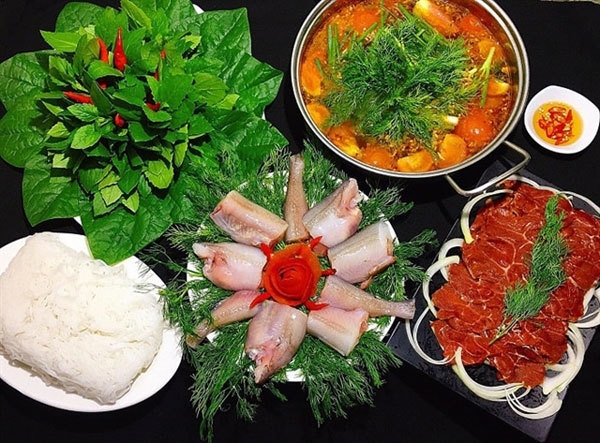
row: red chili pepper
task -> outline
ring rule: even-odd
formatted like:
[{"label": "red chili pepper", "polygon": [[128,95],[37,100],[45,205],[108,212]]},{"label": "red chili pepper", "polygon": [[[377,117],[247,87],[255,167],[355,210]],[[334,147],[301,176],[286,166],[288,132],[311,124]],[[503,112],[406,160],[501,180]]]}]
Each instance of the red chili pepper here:
[{"label": "red chili pepper", "polygon": [[114,50],[114,55],[113,59],[114,67],[123,73],[127,64],[127,59],[124,51],[122,35],[122,29],[118,27],[117,33]]},{"label": "red chili pepper", "polygon": [[63,94],[68,98],[76,102],[81,103],[93,104],[93,102],[92,98],[88,95],[80,93],[78,93],[70,91],[64,91]]},{"label": "red chili pepper", "polygon": [[126,123],[126,121],[121,115],[117,113],[114,117],[114,122],[117,127],[120,128],[124,127]]},{"label": "red chili pepper", "polygon": [[[106,45],[104,41],[99,37],[97,37],[97,39],[99,46],[99,60],[103,62],[108,64],[109,62],[109,53]],[[106,89],[107,87],[107,82],[105,79],[101,78],[97,80],[98,84],[101,89]]]},{"label": "red chili pepper", "polygon": [[97,38],[100,48],[99,53],[99,57],[100,61],[107,63],[109,62],[109,53],[106,45],[103,40],[99,37]]},{"label": "red chili pepper", "polygon": [[154,103],[147,102],[146,105],[148,108],[156,112],[157,111],[160,109],[161,105],[161,103],[160,102]]},{"label": "red chili pepper", "polygon": [[[158,65],[154,73],[154,77],[157,81],[159,78],[159,68]],[[164,60],[166,58],[166,54],[165,50],[161,50],[160,54],[160,58]]]},{"label": "red chili pepper", "polygon": [[566,122],[568,123],[572,122],[573,118],[573,114],[572,109],[569,109],[566,118]]}]

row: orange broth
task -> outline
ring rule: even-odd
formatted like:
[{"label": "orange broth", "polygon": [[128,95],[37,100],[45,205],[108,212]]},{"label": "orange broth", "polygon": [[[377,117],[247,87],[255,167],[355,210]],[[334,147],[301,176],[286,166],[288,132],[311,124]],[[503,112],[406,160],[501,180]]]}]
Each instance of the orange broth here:
[{"label": "orange broth", "polygon": [[340,0],[326,12],[309,37],[301,58],[299,78],[305,105],[314,122],[333,144],[347,154],[364,163],[383,169],[415,173],[450,167],[463,161],[485,147],[498,133],[507,121],[514,103],[514,95],[507,61],[502,46],[489,29],[478,18],[463,7],[444,0],[384,0],[384,6],[390,12],[388,20],[402,19],[399,4],[405,7],[409,12],[422,18],[445,37],[451,39],[462,38],[469,56],[469,69],[479,69],[494,47],[493,61],[494,72],[490,75],[484,104],[480,93],[465,106],[466,112],[461,115],[454,116],[453,126],[440,127],[433,132],[433,146],[426,147],[419,139],[409,134],[399,141],[391,141],[389,137],[369,137],[357,131],[355,122],[347,121],[334,127],[328,122],[329,110],[323,100],[331,86],[323,74],[322,67],[327,65],[328,43],[327,33],[330,25],[336,24],[340,38],[349,31],[361,36],[366,32],[374,32],[381,20],[380,0]]}]

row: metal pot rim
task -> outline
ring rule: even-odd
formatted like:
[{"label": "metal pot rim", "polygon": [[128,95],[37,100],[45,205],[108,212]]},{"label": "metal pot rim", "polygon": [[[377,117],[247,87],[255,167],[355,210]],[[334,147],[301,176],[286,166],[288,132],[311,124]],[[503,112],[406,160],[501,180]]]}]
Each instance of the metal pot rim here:
[{"label": "metal pot rim", "polygon": [[525,108],[529,87],[529,66],[527,53],[522,39],[515,26],[505,11],[492,0],[452,0],[467,7],[476,5],[480,11],[492,19],[503,31],[515,55],[517,93],[512,111],[504,126],[495,138],[477,153],[462,162],[447,168],[430,171],[414,173],[395,171],[379,168],[366,164],[347,154],[337,147],[326,137],[312,120],[307,110],[303,99],[299,82],[299,71],[302,52],[308,37],[320,18],[337,0],[321,0],[307,16],[298,33],[293,47],[290,70],[294,97],[306,123],[314,134],[319,138],[322,143],[335,153],[347,161],[361,168],[377,174],[397,178],[429,178],[449,175],[473,164],[484,158],[502,144],[517,124]]}]

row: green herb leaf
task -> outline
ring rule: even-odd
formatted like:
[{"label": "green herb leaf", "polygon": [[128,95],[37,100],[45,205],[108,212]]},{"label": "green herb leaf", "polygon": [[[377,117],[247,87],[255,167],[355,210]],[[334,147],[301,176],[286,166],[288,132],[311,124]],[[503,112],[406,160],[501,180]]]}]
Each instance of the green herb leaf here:
[{"label": "green herb leaf", "polygon": [[22,103],[27,104],[27,108],[31,109],[34,105],[35,94],[43,91],[47,74],[42,65],[46,58],[44,54],[28,53],[24,53],[16,55],[0,64],[0,99],[8,111],[15,107],[21,107]]},{"label": "green herb leaf", "polygon": [[75,131],[73,139],[71,143],[71,148],[76,149],[83,149],[88,148],[96,144],[100,139],[102,134],[96,129],[94,124],[89,124],[80,127]]},{"label": "green herb leaf", "polygon": [[65,4],[64,8],[60,12],[56,22],[55,28],[56,32],[75,32],[91,24],[97,23],[104,10],[105,9],[95,4],[80,2],[70,2]]},{"label": "green herb leaf", "polygon": [[563,262],[569,251],[565,240],[560,233],[563,225],[564,212],[557,209],[561,196],[556,194],[548,200],[545,210],[545,223],[539,232],[534,243],[529,262],[530,267],[527,282],[517,282],[515,286],[507,290],[505,297],[505,318],[492,342],[501,338],[520,321],[533,317],[538,314],[548,300],[551,293],[566,281],[566,272],[563,267]]},{"label": "green herb leaf", "polygon": [[58,180],[53,177],[51,171],[51,165],[41,156],[32,157],[24,171],[23,182],[23,205],[28,221],[34,226],[44,221],[59,218],[70,218],[78,216],[85,201],[78,184],[72,181]]},{"label": "green herb leaf", "polygon": [[92,122],[96,120],[99,116],[98,110],[96,106],[89,104],[73,104],[75,105],[70,105],[67,109],[71,114],[79,120],[83,122]]},{"label": "green herb leaf", "polygon": [[152,21],[149,16],[145,13],[143,9],[130,0],[121,0],[121,5],[123,9],[137,24],[151,32],[152,30]]},{"label": "green herb leaf", "polygon": [[160,189],[166,189],[171,183],[174,177],[174,172],[171,164],[162,159],[152,160],[148,162],[147,167],[145,174],[151,184]]},{"label": "green herb leaf", "polygon": [[41,34],[44,40],[54,49],[60,52],[68,52],[66,53],[75,52],[80,37],[77,33],[71,32],[57,32],[41,31]]},{"label": "green herb leaf", "polygon": [[8,111],[0,121],[0,155],[5,161],[14,166],[19,167],[24,167],[28,161],[40,153],[43,145],[44,135],[36,129],[34,121],[40,117],[40,113],[36,110],[26,109],[21,110],[16,109]]}]

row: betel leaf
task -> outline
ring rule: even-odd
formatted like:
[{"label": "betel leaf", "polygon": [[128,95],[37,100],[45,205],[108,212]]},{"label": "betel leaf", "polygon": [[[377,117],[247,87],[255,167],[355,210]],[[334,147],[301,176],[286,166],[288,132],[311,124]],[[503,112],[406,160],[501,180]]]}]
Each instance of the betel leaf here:
[{"label": "betel leaf", "polygon": [[215,54],[217,59],[221,59],[224,55],[229,59],[234,59],[243,55],[251,53],[251,41],[249,29],[249,25],[246,8],[229,11],[207,11],[202,14],[197,15],[197,20],[200,26],[200,32],[203,37],[200,44],[202,48],[208,55]]},{"label": "betel leaf", "polygon": [[[0,64],[0,99],[8,111],[16,106],[23,97],[30,97],[32,93],[42,92],[46,82],[47,73],[41,65],[39,60],[42,56],[35,53],[24,53],[16,55]],[[29,102],[29,107],[34,107],[35,103],[34,100],[24,100],[24,102]]]},{"label": "betel leaf", "polygon": [[139,207],[135,213],[119,206],[113,211],[96,218],[90,209],[81,214],[82,225],[89,242],[91,251],[94,257],[103,257],[108,264],[114,264],[130,256],[132,251],[138,251],[163,234],[172,222],[171,211],[173,204],[169,194],[162,200],[151,194],[139,202]]},{"label": "betel leaf", "polygon": [[55,26],[56,32],[74,32],[89,25],[97,22],[104,12],[104,8],[100,6],[89,3],[81,2],[68,2],[61,11],[58,16]]},{"label": "betel leaf", "polygon": [[23,204],[25,213],[30,223],[34,225],[47,220],[62,218],[70,218],[78,216],[81,211],[81,207],[86,204],[86,200],[82,195],[79,185],[75,181],[56,180],[51,175],[50,165],[43,156],[38,156],[31,159],[24,171],[23,182]]},{"label": "betel leaf", "polygon": [[[283,74],[279,71],[264,63],[260,62],[253,57],[247,54],[235,59],[235,64],[222,72],[222,76],[228,87],[236,91],[240,97],[237,104],[240,109],[260,115],[264,107],[273,101],[277,93],[277,87],[281,82]],[[238,75],[241,71],[244,75]]]},{"label": "betel leaf", "polygon": [[239,146],[238,153],[241,160],[241,167],[246,168],[247,173],[251,173],[252,169],[252,165],[256,164],[259,159],[263,159],[273,148],[273,146],[282,147],[288,142],[281,134],[269,130],[270,123],[251,114],[243,113],[239,111],[230,112],[216,111],[211,114],[210,122],[216,129],[214,136],[214,142],[224,150],[234,149]]},{"label": "betel leaf", "polygon": [[196,87],[191,93],[196,100],[209,105],[213,105],[220,102],[225,97],[227,90],[227,86],[223,80],[216,75],[204,72],[199,72],[194,76],[194,80]]},{"label": "betel leaf", "polygon": [[42,149],[44,138],[44,134],[37,130],[34,123],[35,119],[39,118],[40,114],[37,110],[27,109],[14,109],[7,112],[0,121],[0,156],[8,163],[17,167],[25,167],[26,163],[33,157],[37,156]]}]

